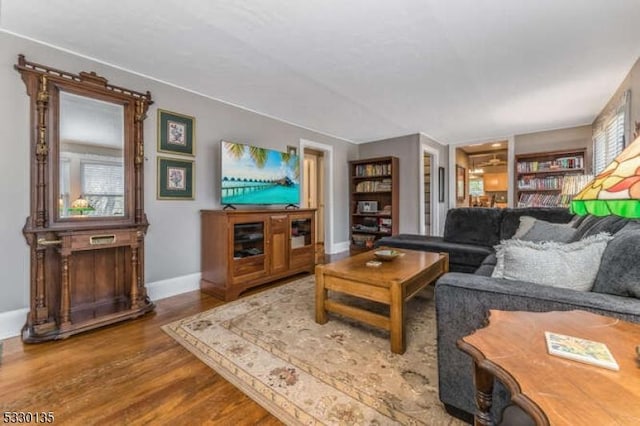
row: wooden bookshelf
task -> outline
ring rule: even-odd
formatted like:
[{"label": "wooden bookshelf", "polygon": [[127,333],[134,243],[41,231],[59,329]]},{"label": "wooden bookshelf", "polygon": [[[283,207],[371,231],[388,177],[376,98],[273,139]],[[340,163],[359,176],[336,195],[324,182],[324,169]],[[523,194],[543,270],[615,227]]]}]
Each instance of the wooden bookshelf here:
[{"label": "wooden bookshelf", "polygon": [[573,187],[577,185],[567,185],[569,180],[576,180],[576,176],[584,176],[586,171],[585,156],[586,148],[575,148],[577,149],[544,152],[516,155],[515,172],[516,203],[517,207],[559,207],[568,206],[574,193],[563,191],[563,187]]},{"label": "wooden bookshelf", "polygon": [[365,249],[371,248],[376,240],[386,235],[394,235],[398,233],[399,203],[398,157],[384,157],[349,161],[350,191],[350,238],[352,250]]}]

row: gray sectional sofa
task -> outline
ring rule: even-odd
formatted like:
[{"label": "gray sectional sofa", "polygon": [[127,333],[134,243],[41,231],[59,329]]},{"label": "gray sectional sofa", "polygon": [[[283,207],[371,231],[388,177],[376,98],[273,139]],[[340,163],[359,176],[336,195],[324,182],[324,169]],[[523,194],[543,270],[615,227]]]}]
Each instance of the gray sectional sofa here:
[{"label": "gray sectional sofa", "polygon": [[[381,239],[379,245],[430,251],[449,251],[451,259],[451,272],[437,280],[435,291],[438,335],[439,396],[449,413],[470,422],[475,408],[472,359],[456,347],[457,340],[484,326],[488,311],[492,309],[514,311],[585,310],[634,322],[640,321],[640,222],[612,216],[600,218],[591,216],[574,218],[566,209],[509,209],[497,210],[474,208],[463,208],[449,210],[445,227],[445,234],[443,238],[403,235]],[[512,238],[520,222],[520,216],[532,216],[549,222],[566,223],[575,228],[571,241],[577,241],[604,232],[614,235],[604,250],[592,291],[579,291],[518,280],[491,277],[496,261],[494,246],[501,241]],[[508,391],[498,383],[494,390],[493,414],[498,421],[509,400]]]},{"label": "gray sectional sofa", "polygon": [[554,223],[568,223],[573,217],[567,209],[557,208],[533,208],[511,209],[473,208],[457,208],[448,210],[443,237],[408,234],[401,234],[381,238],[376,242],[376,246],[384,246],[436,252],[448,252],[450,272],[475,272],[489,254],[494,253],[494,247],[502,240],[512,238],[519,225],[521,216],[528,216]]}]

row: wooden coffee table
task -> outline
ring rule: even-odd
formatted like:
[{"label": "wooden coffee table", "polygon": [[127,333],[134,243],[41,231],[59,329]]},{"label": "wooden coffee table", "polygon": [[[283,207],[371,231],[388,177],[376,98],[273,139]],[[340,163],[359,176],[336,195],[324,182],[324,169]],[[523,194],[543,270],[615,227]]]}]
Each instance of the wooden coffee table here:
[{"label": "wooden coffee table", "polygon": [[[530,415],[538,425],[640,425],[640,369],[635,360],[635,348],[640,342],[640,325],[583,311],[525,312],[512,312],[491,310],[489,314],[489,325],[458,341],[459,348],[473,357],[475,368],[476,400],[478,408],[475,417],[475,425],[493,425],[493,420],[490,414],[494,376],[510,390],[512,401]],[[548,354],[544,334],[545,330],[605,343],[620,367],[619,372],[554,356]]]},{"label": "wooden coffee table", "polygon": [[[327,312],[337,313],[389,331],[392,352],[400,354],[405,353],[404,307],[404,303],[425,287],[435,282],[440,276],[448,271],[448,254],[407,250],[401,249],[402,254],[393,260],[384,262],[378,267],[366,266],[367,262],[376,258],[371,250],[330,264],[316,266],[316,322],[323,325],[328,321]],[[389,317],[339,302],[328,297],[328,290],[338,292],[389,305]]]}]

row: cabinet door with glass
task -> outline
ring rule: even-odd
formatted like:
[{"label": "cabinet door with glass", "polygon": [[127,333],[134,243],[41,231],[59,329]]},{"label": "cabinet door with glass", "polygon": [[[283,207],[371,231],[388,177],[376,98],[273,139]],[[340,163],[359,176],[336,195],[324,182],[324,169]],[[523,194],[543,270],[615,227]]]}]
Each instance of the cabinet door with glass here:
[{"label": "cabinet door with glass", "polygon": [[231,275],[235,281],[240,281],[246,279],[259,277],[265,275],[267,271],[266,246],[265,235],[267,226],[263,217],[241,216],[243,217],[233,217],[230,222],[230,228],[232,245],[233,249],[232,258],[230,266],[231,270]]},{"label": "cabinet door with glass", "polygon": [[310,212],[303,212],[289,215],[290,251],[290,268],[295,268],[313,262],[315,247],[315,211]]}]

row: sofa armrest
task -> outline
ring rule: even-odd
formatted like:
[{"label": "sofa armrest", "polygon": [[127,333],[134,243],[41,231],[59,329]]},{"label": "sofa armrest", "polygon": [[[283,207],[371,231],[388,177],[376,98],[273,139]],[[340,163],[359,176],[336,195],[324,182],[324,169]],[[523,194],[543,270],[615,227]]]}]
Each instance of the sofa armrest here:
[{"label": "sofa armrest", "polygon": [[479,245],[445,242],[442,237],[427,236],[408,234],[400,234],[398,235],[384,237],[375,242],[375,246],[380,247],[384,246],[396,248],[436,252],[445,252],[449,254],[449,261],[450,271],[473,273],[481,264],[486,257],[494,252],[493,248]]},{"label": "sofa armrest", "polygon": [[[640,299],[589,292],[582,292],[518,281],[512,281],[471,274],[449,273],[444,275],[437,281],[435,289],[438,347],[439,396],[443,403],[470,413],[475,411],[473,376],[473,364],[471,358],[457,348],[456,343],[459,339],[484,326],[489,309],[512,311],[547,311],[580,309],[618,318],[633,322],[640,322]],[[497,419],[510,397],[504,387],[499,385],[495,387],[493,411]]]}]

